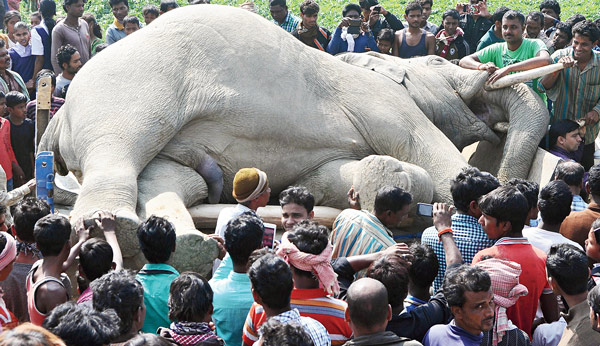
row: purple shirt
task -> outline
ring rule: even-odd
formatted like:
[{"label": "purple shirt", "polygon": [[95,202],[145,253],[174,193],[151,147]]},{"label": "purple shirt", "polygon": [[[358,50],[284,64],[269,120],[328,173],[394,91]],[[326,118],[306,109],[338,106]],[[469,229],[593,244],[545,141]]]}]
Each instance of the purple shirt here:
[{"label": "purple shirt", "polygon": [[448,325],[435,325],[428,331],[423,340],[424,346],[451,346],[455,345],[476,346],[480,346],[484,334],[474,335],[461,328],[456,325],[453,319]]},{"label": "purple shirt", "polygon": [[581,144],[576,151],[572,152],[568,152],[568,151],[562,148],[555,146],[550,150],[549,151],[550,153],[559,157],[567,161],[573,161],[580,162],[582,157],[584,144]]}]

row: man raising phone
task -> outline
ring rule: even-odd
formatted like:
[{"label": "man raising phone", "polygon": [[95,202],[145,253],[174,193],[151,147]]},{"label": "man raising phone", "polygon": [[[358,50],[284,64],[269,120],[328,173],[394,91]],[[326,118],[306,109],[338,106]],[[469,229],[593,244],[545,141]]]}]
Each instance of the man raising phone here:
[{"label": "man raising phone", "polygon": [[404,27],[403,23],[393,14],[388,11],[376,0],[361,0],[359,3],[362,10],[363,19],[369,23],[369,26],[374,36],[377,37],[382,29],[389,28],[395,31],[403,29]]},{"label": "man raising phone", "polygon": [[491,15],[488,10],[486,1],[474,0],[470,0],[470,3],[459,3],[455,6],[461,15],[459,26],[463,29],[465,39],[470,47],[474,50],[480,40],[492,26]]},{"label": "man raising phone", "polygon": [[[451,183],[451,192],[453,199],[453,203],[457,211],[452,217],[452,226],[454,240],[462,256],[464,263],[470,263],[477,252],[493,245],[494,241],[489,239],[478,221],[481,214],[477,201],[480,197],[496,189],[501,184],[495,177],[474,167],[467,167],[462,170]],[[442,285],[447,266],[443,245],[439,240],[438,232],[435,227],[429,227],[423,233],[421,242],[432,247],[439,261],[438,275],[434,281],[434,290],[437,291]]]},{"label": "man raising phone", "polygon": [[343,52],[359,52],[372,51],[379,52],[374,36],[367,22],[361,21],[361,9],[359,5],[353,4],[347,4],[342,11],[343,18],[336,30],[327,48],[327,52],[333,55]]}]

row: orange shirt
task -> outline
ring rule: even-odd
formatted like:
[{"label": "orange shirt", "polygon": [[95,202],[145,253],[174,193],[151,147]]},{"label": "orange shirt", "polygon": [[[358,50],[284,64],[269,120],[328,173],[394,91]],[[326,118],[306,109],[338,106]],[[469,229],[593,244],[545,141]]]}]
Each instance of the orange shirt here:
[{"label": "orange shirt", "polygon": [[522,269],[519,282],[527,287],[529,293],[525,296],[520,297],[514,306],[507,309],[507,316],[517,327],[524,331],[532,338],[531,332],[533,321],[535,317],[539,300],[542,294],[551,294],[552,292],[547,280],[546,273],[546,254],[541,250],[531,245],[526,238],[514,238],[504,237],[497,241],[495,245],[489,248],[479,251],[475,256],[472,263],[474,264],[479,262],[483,256],[490,256],[500,259],[506,259],[520,264]]}]

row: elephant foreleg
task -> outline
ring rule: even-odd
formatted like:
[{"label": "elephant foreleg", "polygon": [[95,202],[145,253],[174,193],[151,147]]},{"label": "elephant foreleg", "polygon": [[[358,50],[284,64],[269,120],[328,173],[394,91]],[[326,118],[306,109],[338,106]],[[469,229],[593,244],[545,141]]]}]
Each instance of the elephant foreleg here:
[{"label": "elephant foreleg", "polygon": [[165,217],[174,224],[177,236],[176,250],[171,259],[171,264],[180,271],[193,270],[205,276],[209,275],[213,261],[218,256],[218,249],[215,241],[202,233],[195,228],[192,218],[186,208],[199,200],[206,198],[208,189],[202,177],[193,169],[167,159],[156,158],[151,161],[138,178],[138,215],[144,219],[151,215]]}]

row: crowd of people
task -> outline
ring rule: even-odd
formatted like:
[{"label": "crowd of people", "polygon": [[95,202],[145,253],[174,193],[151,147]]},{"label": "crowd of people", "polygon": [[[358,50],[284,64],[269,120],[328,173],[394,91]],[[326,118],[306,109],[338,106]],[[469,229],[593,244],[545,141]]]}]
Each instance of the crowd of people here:
[{"label": "crowd of people", "polygon": [[[600,163],[586,172],[581,164],[566,160],[558,165],[552,180],[545,186],[517,178],[502,185],[495,176],[472,167],[464,167],[451,183],[452,206],[435,202],[432,213],[433,226],[425,230],[419,244],[395,243],[392,231],[407,217],[412,201],[411,194],[396,186],[383,186],[377,193],[372,210],[362,209],[359,194],[352,189],[348,194],[349,208],[338,215],[331,230],[313,220],[315,199],[307,187],[290,186],[278,195],[283,233],[278,241],[265,242],[265,225],[255,211],[268,203],[272,193],[266,173],[256,168],[243,168],[236,173],[233,183],[233,196],[239,204],[221,210],[213,237],[220,250],[210,280],[195,272],[178,272],[169,262],[177,248],[175,226],[163,217],[151,216],[138,227],[137,236],[146,263],[137,273],[124,268],[116,231],[115,215],[100,211],[90,220],[77,219],[72,225],[66,217],[51,213],[47,203],[34,197],[13,197],[12,225],[0,231],[0,278],[3,294],[0,300],[0,345],[333,345],[600,345],[600,207]],[[77,267],[76,291],[65,272]],[[90,230],[101,230],[105,239],[90,238]],[[9,213],[3,206],[0,215],[6,226]],[[78,242],[70,243],[73,232]]]},{"label": "crowd of people", "polygon": [[[307,187],[291,186],[278,195],[284,232],[279,240],[265,245],[265,225],[256,212],[272,198],[267,174],[256,167],[240,169],[233,180],[233,197],[239,204],[221,211],[212,237],[220,247],[210,278],[194,272],[179,273],[169,262],[176,249],[176,231],[170,220],[152,215],[140,225],[136,233],[146,263],[137,273],[124,268],[114,214],[98,211],[92,220],[70,220],[51,212],[48,203],[28,195],[34,187],[35,91],[40,78],[51,77],[51,116],[64,104],[69,85],[85,63],[111,44],[143,28],[164,13],[178,7],[174,0],[163,0],[159,7],[148,5],[143,9],[144,24],[129,12],[128,0],[108,0],[115,20],[104,32],[91,13],[84,13],[84,0],[63,0],[66,17],[54,19],[57,7],[53,0],[42,0],[27,24],[15,10],[6,12],[3,22],[6,34],[0,35],[0,222],[0,326],[0,345],[446,345],[600,345],[600,165],[593,165],[600,109],[600,27],[579,14],[561,22],[559,2],[546,0],[526,15],[503,6],[490,13],[485,1],[470,0],[444,12],[439,26],[429,21],[434,1],[422,0],[406,4],[404,22],[374,0],[345,5],[339,25],[333,32],[318,25],[319,4],[312,0],[303,1],[297,18],[282,0],[270,0],[272,21],[310,47],[333,54],[371,51],[406,58],[435,54],[467,69],[488,71],[490,83],[508,74],[560,62],[565,68],[527,84],[549,108],[551,126],[542,146],[562,159],[546,186],[516,178],[502,185],[494,175],[466,166],[451,183],[452,207],[440,202],[433,205],[433,226],[423,231],[420,243],[396,243],[392,231],[405,220],[413,203],[411,194],[396,186],[382,186],[369,210],[361,208],[358,190],[347,193],[350,207],[338,215],[331,230],[313,220],[315,199]],[[72,283],[66,272],[77,269],[77,283]],[[89,237],[92,230],[102,231],[103,239]],[[253,12],[252,2],[240,6]],[[190,4],[203,4],[206,0],[192,0]]]}]

